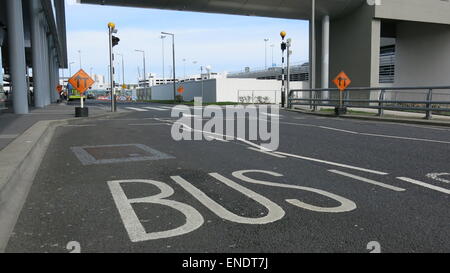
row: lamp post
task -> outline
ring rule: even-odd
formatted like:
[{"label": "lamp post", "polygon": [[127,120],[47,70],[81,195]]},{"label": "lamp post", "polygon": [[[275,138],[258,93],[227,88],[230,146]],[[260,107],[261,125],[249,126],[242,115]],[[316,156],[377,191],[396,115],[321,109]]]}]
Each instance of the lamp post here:
[{"label": "lamp post", "polygon": [[274,64],[274,49],[275,45],[273,44],[270,45],[270,46],[272,50],[272,60],[271,65],[273,68]]},{"label": "lamp post", "polygon": [[82,57],[81,50],[78,50],[79,56],[80,71],[82,68]]},{"label": "lamp post", "polygon": [[125,79],[124,64],[124,55],[122,54],[117,53],[116,55],[121,56],[122,60],[122,87],[125,86]]},{"label": "lamp post", "polygon": [[75,65],[75,62],[70,62],[69,65],[69,77],[73,76],[72,75],[72,69],[71,68],[74,63]]},{"label": "lamp post", "polygon": [[166,37],[165,35],[161,35],[160,37],[162,41],[162,70],[163,80],[163,84],[165,84],[165,51],[164,40]]},{"label": "lamp post", "polygon": [[186,60],[184,57],[182,61],[183,61],[183,62],[184,80],[186,80]]},{"label": "lamp post", "polygon": [[269,40],[267,37],[265,40],[264,38],[265,46],[265,69],[267,69],[267,43]]},{"label": "lamp post", "polygon": [[145,55],[145,51],[141,50],[136,50],[134,51],[143,53],[143,75],[144,83],[143,87],[147,87],[146,80],[147,80],[146,77],[146,66]]},{"label": "lamp post", "polygon": [[176,77],[175,60],[175,35],[171,33],[163,32],[161,32],[161,34],[166,35],[170,35],[172,37],[172,41],[173,65],[173,92],[174,100],[175,102],[176,94]]}]

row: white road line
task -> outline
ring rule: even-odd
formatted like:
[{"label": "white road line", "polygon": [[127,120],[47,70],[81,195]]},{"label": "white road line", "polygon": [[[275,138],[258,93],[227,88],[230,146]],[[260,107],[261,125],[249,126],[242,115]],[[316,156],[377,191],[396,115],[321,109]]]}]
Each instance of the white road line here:
[{"label": "white road line", "polygon": [[[243,142],[258,149],[262,151],[271,152],[284,156],[297,158],[305,160],[317,162],[330,165],[346,168],[352,169],[365,172],[381,175],[388,175],[388,173],[372,170],[353,166],[349,165],[332,162],[318,159],[301,156],[292,154],[274,151],[272,151],[259,145],[241,138],[237,137],[236,140]],[[178,123],[181,124],[186,128],[188,132],[196,131],[201,132],[205,132],[202,130],[197,130],[190,127],[182,123]],[[208,133],[208,134],[215,135],[226,138],[231,136],[209,132]]]},{"label": "white road line", "polygon": [[204,138],[216,140],[222,142],[228,143],[229,141],[226,140],[218,137],[216,137],[209,135],[205,134],[204,136],[206,137]]},{"label": "white road line", "polygon": [[286,158],[285,156],[279,155],[274,153],[259,149],[251,147],[248,147],[249,150],[251,150],[262,153],[268,155],[279,158]]},{"label": "white road line", "polygon": [[296,155],[287,153],[279,152],[274,152],[280,155],[289,156],[287,157],[292,157],[305,160],[316,162],[330,165],[337,166],[345,168],[352,169],[365,172],[381,175],[388,175],[388,173],[372,170],[353,166],[349,165],[332,162],[313,158]]},{"label": "white road line", "polygon": [[275,117],[283,117],[281,115],[275,114],[271,114],[263,112],[259,113],[266,116]]},{"label": "white road line", "polygon": [[147,112],[148,110],[140,108],[131,107],[127,107],[124,109],[135,110],[133,111],[143,112]]},{"label": "white road line", "polygon": [[63,125],[60,127],[94,127],[98,125],[96,125]]},{"label": "white road line", "polygon": [[176,106],[171,107],[165,106],[158,106],[161,108],[168,109],[172,110],[170,109],[176,108]]},{"label": "white road line", "polygon": [[169,125],[170,127],[170,124],[168,123],[145,123],[143,124],[128,124],[128,126],[150,126],[165,125]]},{"label": "white road line", "polygon": [[437,191],[447,194],[450,194],[450,190],[436,186],[423,182],[409,178],[405,177],[397,177],[397,179],[414,184],[427,188]]},{"label": "white road line", "polygon": [[361,135],[371,136],[378,137],[390,138],[397,139],[409,140],[416,141],[429,142],[433,143],[450,144],[450,142],[446,141],[442,141],[426,139],[415,138],[405,137],[394,136],[384,135],[375,134],[363,133],[358,133]]},{"label": "white road line", "polygon": [[18,134],[12,135],[14,134],[9,135],[5,134],[6,135],[0,135],[0,139],[13,139],[19,136]]},{"label": "white road line", "polygon": [[162,111],[168,111],[168,109],[165,109],[153,107],[143,107],[143,108],[151,110]]},{"label": "white road line", "polygon": [[446,141],[435,140],[429,139],[415,138],[407,137],[395,136],[379,134],[363,133],[335,128],[329,127],[310,124],[294,123],[284,122],[280,122],[280,124],[294,125],[299,126],[312,127],[329,130],[342,132],[345,133],[357,135],[376,137],[388,138],[405,140],[418,141],[434,143],[445,144],[450,144],[450,142]]},{"label": "white road line", "polygon": [[382,187],[395,191],[400,192],[405,191],[405,189],[393,186],[383,183],[379,182],[366,178],[351,174],[343,172],[336,170],[329,170],[329,172],[340,175],[344,176],[361,181],[367,183]]},{"label": "white road line", "polygon": [[336,131],[347,133],[354,134],[358,134],[360,133],[352,131],[340,129],[330,127],[322,126],[318,126],[319,128],[331,130]]}]

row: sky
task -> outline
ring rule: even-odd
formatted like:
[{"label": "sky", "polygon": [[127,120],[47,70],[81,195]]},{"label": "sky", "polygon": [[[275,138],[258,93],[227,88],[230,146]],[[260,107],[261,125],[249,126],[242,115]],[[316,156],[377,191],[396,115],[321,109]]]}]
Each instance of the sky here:
[{"label": "sky", "polygon": [[[292,63],[302,63],[308,61],[308,21],[256,17],[174,11],[74,4],[72,0],[67,0],[66,9],[68,52],[69,62],[73,62],[72,67],[72,75],[80,68],[80,50],[82,68],[88,73],[98,74],[106,76],[109,63],[108,50],[108,22],[114,22],[118,31],[117,36],[121,39],[119,45],[114,48],[115,53],[124,54],[125,74],[125,83],[136,83],[138,76],[138,67],[142,76],[143,64],[142,53],[135,52],[136,49],[146,51],[146,72],[156,73],[158,78],[163,76],[163,49],[161,35],[162,31],[175,34],[176,68],[177,77],[182,77],[200,73],[200,66],[210,66],[213,72],[234,72],[244,70],[245,67],[258,68],[265,68],[265,52],[267,43],[267,65],[272,66],[272,49],[270,45],[274,45],[273,53],[274,63],[281,63],[280,38],[279,34],[281,30],[287,31],[287,37],[292,39]],[[168,36],[164,41],[165,78],[171,76],[172,58],[172,40]],[[116,55],[116,80],[122,81],[121,57]],[[270,39],[266,44],[263,39]]]}]

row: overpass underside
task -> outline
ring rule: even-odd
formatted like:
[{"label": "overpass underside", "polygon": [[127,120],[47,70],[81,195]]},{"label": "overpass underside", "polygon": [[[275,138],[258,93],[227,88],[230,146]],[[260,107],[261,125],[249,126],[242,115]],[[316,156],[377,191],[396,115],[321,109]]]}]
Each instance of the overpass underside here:
[{"label": "overpass underside", "polygon": [[0,60],[0,104],[7,103],[18,114],[27,114],[31,105],[40,108],[58,100],[59,96],[55,90],[59,82],[59,68],[67,68],[66,32],[64,0],[5,0],[0,2]]}]

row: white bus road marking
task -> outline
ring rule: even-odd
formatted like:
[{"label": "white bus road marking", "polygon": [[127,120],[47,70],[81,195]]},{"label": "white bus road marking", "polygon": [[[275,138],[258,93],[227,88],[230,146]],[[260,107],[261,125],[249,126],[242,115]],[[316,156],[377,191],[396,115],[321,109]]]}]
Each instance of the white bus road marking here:
[{"label": "white bus road marking", "polygon": [[205,206],[218,216],[229,221],[244,224],[266,224],[278,221],[284,217],[285,211],[278,205],[269,199],[247,188],[242,186],[231,180],[217,173],[210,173],[209,175],[215,178],[219,181],[239,192],[263,206],[268,210],[267,215],[261,217],[255,218],[243,217],[231,212],[212,199],[203,192],[181,177],[179,176],[172,176],[170,178],[192,195]]},{"label": "white bus road marking", "polygon": [[341,167],[371,173],[381,175],[388,175],[388,173],[367,169],[339,163],[328,161],[313,158],[296,155],[287,153],[279,152],[277,150],[276,154],[287,156],[310,161]]},{"label": "white bus road marking", "polygon": [[[203,216],[193,207],[184,203],[172,200],[165,199],[171,197],[174,193],[174,189],[165,183],[152,180],[120,180],[116,181],[108,181],[108,185],[121,218],[129,237],[132,242],[140,242],[150,240],[154,240],[187,234],[201,227],[204,222]],[[182,213],[185,217],[186,222],[181,226],[170,230],[147,233],[147,232],[133,209],[132,204],[158,204],[172,208]],[[142,183],[154,185],[159,188],[160,193],[156,195],[141,198],[129,199],[126,195],[121,185],[124,183]]]},{"label": "white bus road marking", "polygon": [[143,107],[143,108],[151,110],[162,111],[167,111],[170,109],[165,109],[153,107]]},{"label": "white bus road marking", "polygon": [[436,186],[420,181],[405,177],[397,177],[397,179],[414,184],[420,186],[434,190],[440,192],[447,194],[450,194],[450,190]]},{"label": "white bus road marking", "polygon": [[280,155],[270,152],[256,148],[250,147],[248,147],[248,149],[254,151],[262,153],[268,155],[279,158],[287,158],[284,156]]},{"label": "white bus road marking", "polygon": [[141,112],[147,112],[148,110],[140,108],[130,107],[126,107],[125,109],[136,111]]},{"label": "white bus road marking", "polygon": [[329,170],[329,172],[347,177],[357,180],[367,183],[382,187],[395,191],[399,192],[406,191],[405,189],[393,186],[383,183],[379,182],[366,178],[340,171],[336,170]]}]

